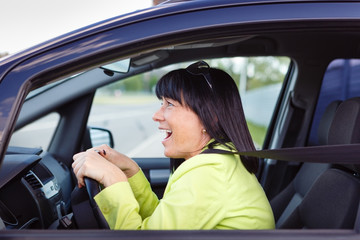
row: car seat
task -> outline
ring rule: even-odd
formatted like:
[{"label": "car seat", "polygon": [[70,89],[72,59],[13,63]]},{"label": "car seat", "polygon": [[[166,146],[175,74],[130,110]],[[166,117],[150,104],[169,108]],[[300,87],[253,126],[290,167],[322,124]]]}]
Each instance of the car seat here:
[{"label": "car seat", "polygon": [[[282,225],[286,218],[287,219],[297,206],[299,205],[310,188],[315,181],[324,171],[330,167],[330,164],[318,163],[303,163],[297,174],[290,184],[270,201],[273,210],[276,223],[277,227]],[[328,136],[330,127],[338,107],[342,101],[337,100],[330,103],[326,108],[320,120],[318,130],[318,134],[319,144],[324,145],[328,144]]]},{"label": "car seat", "polygon": [[[339,168],[330,168],[324,171],[314,183],[300,203],[283,223],[278,228],[290,228],[325,229],[329,228],[344,229],[350,229],[354,227],[356,217],[360,198],[360,184],[359,173],[360,168],[357,166],[348,166],[350,165]],[[328,139],[328,144],[347,144],[360,142],[360,98],[352,98],[341,103],[337,109],[329,130]]]}]

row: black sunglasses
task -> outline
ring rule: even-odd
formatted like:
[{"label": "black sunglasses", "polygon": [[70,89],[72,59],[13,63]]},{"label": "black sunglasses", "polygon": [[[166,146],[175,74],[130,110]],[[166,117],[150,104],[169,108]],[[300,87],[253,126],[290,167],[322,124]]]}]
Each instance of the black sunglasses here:
[{"label": "black sunglasses", "polygon": [[204,61],[199,61],[189,65],[186,69],[186,71],[193,75],[202,75],[205,79],[210,89],[212,89],[211,78],[209,70],[210,70],[210,66]]}]

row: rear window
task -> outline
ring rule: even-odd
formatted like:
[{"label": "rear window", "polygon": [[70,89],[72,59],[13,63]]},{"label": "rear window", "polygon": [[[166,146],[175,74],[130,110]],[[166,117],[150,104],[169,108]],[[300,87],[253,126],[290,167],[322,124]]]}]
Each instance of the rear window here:
[{"label": "rear window", "polygon": [[308,145],[319,145],[319,142],[317,134],[319,122],[322,115],[326,107],[332,102],[336,100],[343,100],[354,97],[359,96],[360,92],[360,59],[336,59],[330,63],[324,75],[316,109],[308,142]]}]

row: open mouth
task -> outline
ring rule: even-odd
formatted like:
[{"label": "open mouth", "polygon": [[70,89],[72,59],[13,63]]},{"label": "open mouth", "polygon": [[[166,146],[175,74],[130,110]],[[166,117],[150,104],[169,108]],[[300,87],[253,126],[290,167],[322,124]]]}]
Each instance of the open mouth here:
[{"label": "open mouth", "polygon": [[166,140],[170,138],[172,134],[172,131],[170,130],[163,130],[165,134],[165,136],[164,140]]}]

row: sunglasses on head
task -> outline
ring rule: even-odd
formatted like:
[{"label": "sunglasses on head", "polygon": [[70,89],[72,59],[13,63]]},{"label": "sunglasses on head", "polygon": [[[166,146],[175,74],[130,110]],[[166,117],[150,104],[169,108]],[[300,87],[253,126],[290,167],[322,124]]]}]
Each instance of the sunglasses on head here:
[{"label": "sunglasses on head", "polygon": [[210,89],[212,89],[211,78],[209,70],[210,70],[210,66],[204,61],[199,61],[189,65],[186,69],[186,71],[193,75],[202,75],[205,79]]}]

